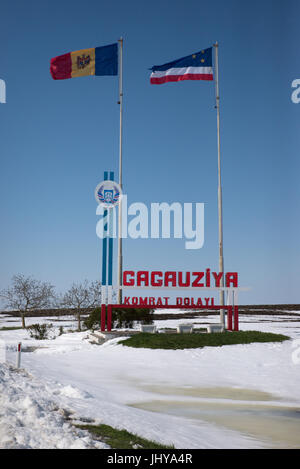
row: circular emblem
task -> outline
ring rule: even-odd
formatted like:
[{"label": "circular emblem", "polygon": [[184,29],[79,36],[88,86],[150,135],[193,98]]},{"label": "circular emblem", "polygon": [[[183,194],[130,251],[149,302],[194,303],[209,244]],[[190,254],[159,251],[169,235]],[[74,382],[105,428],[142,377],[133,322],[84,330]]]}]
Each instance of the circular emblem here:
[{"label": "circular emblem", "polygon": [[101,204],[106,208],[112,208],[118,205],[119,202],[122,195],[122,191],[118,183],[110,180],[106,180],[98,184],[95,190],[95,196],[97,203]]}]

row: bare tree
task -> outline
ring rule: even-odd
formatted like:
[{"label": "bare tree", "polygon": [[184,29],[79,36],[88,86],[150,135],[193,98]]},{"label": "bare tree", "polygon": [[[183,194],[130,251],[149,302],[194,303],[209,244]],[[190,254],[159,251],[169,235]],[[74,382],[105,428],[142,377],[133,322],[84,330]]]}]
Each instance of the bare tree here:
[{"label": "bare tree", "polygon": [[54,287],[50,284],[46,282],[42,282],[31,277],[26,277],[20,273],[12,277],[12,286],[1,291],[0,295],[6,303],[6,309],[10,309],[17,310],[20,314],[22,321],[22,327],[25,328],[25,318],[29,311],[43,309],[49,307],[54,296]]},{"label": "bare tree", "polygon": [[95,307],[101,303],[101,284],[99,281],[89,282],[86,280],[82,283],[73,283],[69,290],[64,294],[61,300],[61,304],[65,307],[74,308],[78,323],[78,330],[81,331],[81,314],[88,313],[91,308]]}]

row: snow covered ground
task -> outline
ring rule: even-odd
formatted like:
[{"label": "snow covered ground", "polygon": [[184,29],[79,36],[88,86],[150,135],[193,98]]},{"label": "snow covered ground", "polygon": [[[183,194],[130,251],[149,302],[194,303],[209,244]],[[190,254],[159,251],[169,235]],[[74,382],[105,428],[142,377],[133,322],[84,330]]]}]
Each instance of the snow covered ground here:
[{"label": "snow covered ground", "polygon": [[54,403],[52,394],[42,382],[29,375],[26,371],[22,370],[17,371],[10,366],[2,363],[0,369],[0,447],[12,449],[41,448],[41,449],[52,448],[68,449],[103,448],[107,447],[105,444],[92,440],[87,432],[81,430],[77,430],[68,423],[66,423],[62,410]]},{"label": "snow covered ground", "polygon": [[[105,423],[117,428],[124,428],[143,437],[167,444],[174,444],[176,448],[231,448],[300,447],[300,366],[297,351],[300,347],[300,316],[279,314],[275,316],[240,316],[242,330],[259,330],[284,334],[290,336],[291,340],[281,343],[239,345],[183,350],[154,350],[123,347],[116,338],[100,346],[91,344],[86,340],[87,332],[63,334],[54,340],[38,341],[29,338],[28,333],[22,330],[0,331],[0,340],[6,347],[6,362],[14,365],[16,358],[16,344],[20,340],[25,351],[22,355],[22,368],[27,371],[15,372],[7,365],[0,364],[1,405],[0,410],[0,447],[26,447],[30,448],[51,447],[92,447],[100,443],[95,443],[85,434],[78,434],[70,424],[64,422],[62,409],[71,413],[74,419],[91,419],[96,423]],[[203,315],[195,319],[175,319],[155,321],[158,327],[174,327],[179,323],[191,322],[198,326],[219,321],[217,317]],[[74,318],[65,317],[56,322],[54,318],[31,318],[27,323],[42,322],[51,322],[57,327],[66,324],[66,329],[76,328]],[[0,326],[17,326],[19,319],[0,315]]]}]

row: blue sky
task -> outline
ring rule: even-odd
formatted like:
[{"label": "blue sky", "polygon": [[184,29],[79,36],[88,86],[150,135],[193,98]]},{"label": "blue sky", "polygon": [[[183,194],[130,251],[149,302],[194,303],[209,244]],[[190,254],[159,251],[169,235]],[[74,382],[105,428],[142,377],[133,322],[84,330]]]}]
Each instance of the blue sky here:
[{"label": "blue sky", "polygon": [[238,0],[194,1],[81,1],[3,1],[1,8],[1,59],[0,78],[5,80],[7,88],[7,104],[0,104],[1,212],[0,287],[8,285],[12,275],[19,272],[52,282],[62,291],[74,281],[101,278],[101,243],[96,234],[96,205],[93,193],[105,170],[118,170],[118,152],[119,112],[117,101],[118,82],[116,77],[86,77],[60,81],[53,81],[48,70],[51,57],[75,50],[109,44],[124,36],[124,154],[123,181],[129,202],[205,202],[205,245],[198,251],[185,250],[183,240],[124,240],[124,267],[129,269],[201,271],[207,267],[218,269],[217,170],[216,119],[213,82],[187,82],[150,86],[148,68],[155,64],[162,64],[211,46],[217,40],[220,44],[221,134],[224,220],[224,258],[226,271],[239,271],[240,285],[251,286],[252,290],[240,297],[241,303],[299,303],[298,285],[299,271],[299,211],[299,128],[300,106],[291,102],[291,82],[300,76],[298,44],[299,1],[270,0],[243,2]]}]

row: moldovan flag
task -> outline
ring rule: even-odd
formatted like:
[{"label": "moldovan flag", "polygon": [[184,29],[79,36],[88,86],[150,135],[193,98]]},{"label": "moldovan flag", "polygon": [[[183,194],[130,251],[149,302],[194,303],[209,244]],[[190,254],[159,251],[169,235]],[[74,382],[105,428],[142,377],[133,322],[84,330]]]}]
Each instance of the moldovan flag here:
[{"label": "moldovan flag", "polygon": [[50,72],[53,79],[58,80],[89,75],[95,75],[99,76],[108,75],[118,75],[118,43],[105,46],[79,50],[52,58],[50,64]]},{"label": "moldovan flag", "polygon": [[152,73],[150,77],[150,84],[161,84],[169,82],[174,82],[186,80],[213,80],[212,55],[212,47],[196,53],[162,65],[151,67]]}]

